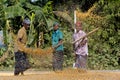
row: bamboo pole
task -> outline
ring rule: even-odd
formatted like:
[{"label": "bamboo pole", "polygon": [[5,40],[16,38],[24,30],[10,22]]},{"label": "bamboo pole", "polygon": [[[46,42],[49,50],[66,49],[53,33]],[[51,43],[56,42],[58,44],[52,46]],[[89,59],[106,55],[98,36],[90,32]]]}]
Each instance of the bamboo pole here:
[{"label": "bamboo pole", "polygon": [[84,36],[79,38],[78,40],[71,42],[73,44],[79,41],[84,38],[89,36],[98,30],[100,28],[97,28],[93,30],[88,33]]}]

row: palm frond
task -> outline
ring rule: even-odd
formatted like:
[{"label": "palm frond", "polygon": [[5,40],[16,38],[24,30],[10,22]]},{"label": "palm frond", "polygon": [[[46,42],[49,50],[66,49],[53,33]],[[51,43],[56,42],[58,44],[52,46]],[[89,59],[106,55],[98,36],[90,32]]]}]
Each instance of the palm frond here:
[{"label": "palm frond", "polygon": [[53,11],[53,13],[57,16],[61,17],[65,20],[69,22],[72,26],[73,29],[73,21],[71,17],[65,12],[59,11]]}]

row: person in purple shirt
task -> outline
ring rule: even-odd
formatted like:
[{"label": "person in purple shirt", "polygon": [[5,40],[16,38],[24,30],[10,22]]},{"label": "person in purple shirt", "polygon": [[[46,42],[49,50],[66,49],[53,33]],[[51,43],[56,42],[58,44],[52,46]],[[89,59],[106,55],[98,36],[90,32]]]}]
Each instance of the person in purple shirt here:
[{"label": "person in purple shirt", "polygon": [[[73,45],[73,47],[75,54],[75,66],[73,67],[78,68],[86,69],[87,60],[88,52],[87,38],[83,38],[83,39],[77,42]],[[73,40],[75,41],[79,39],[81,37],[86,35],[86,34],[82,29],[82,24],[79,20],[78,23],[77,21],[75,25],[76,31],[73,35]]]}]

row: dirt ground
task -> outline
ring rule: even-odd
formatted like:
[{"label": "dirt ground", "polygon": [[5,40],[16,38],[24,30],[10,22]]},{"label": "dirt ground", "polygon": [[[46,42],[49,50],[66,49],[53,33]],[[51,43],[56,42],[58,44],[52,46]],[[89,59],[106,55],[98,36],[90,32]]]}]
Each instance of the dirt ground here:
[{"label": "dirt ground", "polygon": [[59,72],[47,71],[26,71],[24,75],[15,76],[14,77],[13,72],[9,71],[11,72],[7,71],[0,71],[0,80],[120,80],[120,71],[107,71],[91,70],[86,70],[88,71],[82,70],[71,69],[67,69],[60,72],[59,70]]}]

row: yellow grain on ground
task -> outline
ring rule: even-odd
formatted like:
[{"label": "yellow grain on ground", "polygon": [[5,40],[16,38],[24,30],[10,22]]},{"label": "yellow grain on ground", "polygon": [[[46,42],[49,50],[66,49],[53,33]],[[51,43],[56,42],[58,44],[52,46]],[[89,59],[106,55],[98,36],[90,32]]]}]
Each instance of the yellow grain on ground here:
[{"label": "yellow grain on ground", "polygon": [[120,75],[120,71],[101,71],[85,70],[70,69],[66,69],[62,71],[53,72],[53,71],[44,72],[40,72],[36,71],[37,72],[33,71],[35,72],[30,71],[28,72],[26,71],[24,76],[17,76],[9,75],[11,76],[5,75],[7,76],[3,75],[5,76],[0,76],[0,80],[120,80],[120,76],[118,75]]}]

